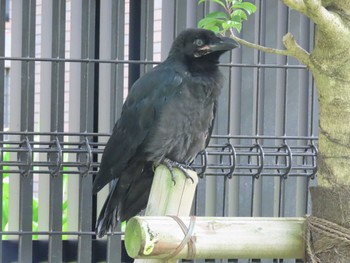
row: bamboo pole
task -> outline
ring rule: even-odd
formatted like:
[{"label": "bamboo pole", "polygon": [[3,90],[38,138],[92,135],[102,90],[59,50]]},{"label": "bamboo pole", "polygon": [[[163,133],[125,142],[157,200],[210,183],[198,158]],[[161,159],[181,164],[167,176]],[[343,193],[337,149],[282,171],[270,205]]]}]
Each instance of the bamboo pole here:
[{"label": "bamboo pole", "polygon": [[[188,216],[190,213],[198,180],[197,174],[191,170],[187,170],[188,174],[192,177],[193,181],[185,177],[183,173],[179,169],[175,168],[174,169],[176,183],[174,184],[169,170],[164,165],[160,165],[156,169],[152,186],[145,214],[147,216],[162,216],[166,215],[183,216]],[[134,239],[134,234],[138,231],[133,225],[129,225],[130,219],[127,224],[128,232],[124,238],[126,243]],[[153,259],[154,260],[147,259],[137,259],[134,263],[161,263],[165,260]],[[175,262],[178,260],[168,260],[167,261]]]},{"label": "bamboo pole", "polygon": [[[304,258],[305,249],[304,230],[304,218],[246,218],[198,217],[197,216],[191,239],[193,243],[191,248],[188,247],[189,241],[175,257],[185,259],[193,258],[200,259],[235,258],[279,258],[283,259],[290,258]],[[178,222],[169,217],[134,217],[128,223],[125,234],[126,238],[125,243],[129,255],[135,258],[143,258],[164,259],[176,249],[183,240],[185,235]],[[190,217],[181,217],[181,219],[186,226],[190,225]],[[193,255],[189,256],[190,251]]]}]

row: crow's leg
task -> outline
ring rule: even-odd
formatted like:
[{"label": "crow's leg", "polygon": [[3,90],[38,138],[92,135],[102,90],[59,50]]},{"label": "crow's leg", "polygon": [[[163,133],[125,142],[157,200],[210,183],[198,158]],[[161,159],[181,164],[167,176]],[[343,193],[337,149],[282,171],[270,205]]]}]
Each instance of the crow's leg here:
[{"label": "crow's leg", "polygon": [[192,177],[189,174],[186,169],[193,169],[187,164],[182,164],[171,160],[167,158],[165,158],[161,163],[165,165],[168,168],[170,172],[172,177],[172,181],[174,182],[174,186],[176,184],[175,175],[173,169],[175,167],[182,171],[186,178],[191,180],[194,184],[194,181]]}]

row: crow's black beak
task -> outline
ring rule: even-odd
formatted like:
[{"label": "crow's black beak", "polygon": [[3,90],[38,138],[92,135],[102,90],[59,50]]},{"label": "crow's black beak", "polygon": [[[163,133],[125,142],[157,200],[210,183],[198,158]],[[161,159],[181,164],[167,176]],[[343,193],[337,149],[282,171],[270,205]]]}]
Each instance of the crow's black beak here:
[{"label": "crow's black beak", "polygon": [[236,48],[240,47],[240,46],[236,41],[231,38],[227,37],[219,37],[218,36],[219,40],[217,43],[211,44],[209,46],[210,51],[212,52],[223,51],[227,51]]}]

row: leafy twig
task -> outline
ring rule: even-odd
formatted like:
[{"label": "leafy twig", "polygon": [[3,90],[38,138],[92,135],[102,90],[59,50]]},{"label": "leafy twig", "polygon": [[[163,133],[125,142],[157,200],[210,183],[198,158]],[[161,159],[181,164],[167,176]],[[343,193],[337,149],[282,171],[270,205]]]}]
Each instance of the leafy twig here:
[{"label": "leafy twig", "polygon": [[[292,34],[288,33],[283,37],[283,42],[286,48],[285,50],[267,47],[252,43],[240,38],[235,35],[234,29],[240,32],[242,26],[242,22],[247,19],[247,15],[251,15],[256,11],[256,7],[252,3],[241,0],[210,0],[220,5],[225,11],[225,12],[218,11],[210,13],[204,18],[199,21],[198,26],[204,28],[205,28],[224,35],[227,30],[229,30],[232,38],[240,44],[248,47],[272,54],[288,56],[293,56],[309,68],[314,67],[310,59],[309,53],[299,45],[296,42]],[[303,2],[306,1],[314,3],[320,0],[283,0],[287,5],[287,3],[293,8],[297,9],[302,12],[309,7]],[[207,0],[199,0],[199,3],[205,2]]]}]

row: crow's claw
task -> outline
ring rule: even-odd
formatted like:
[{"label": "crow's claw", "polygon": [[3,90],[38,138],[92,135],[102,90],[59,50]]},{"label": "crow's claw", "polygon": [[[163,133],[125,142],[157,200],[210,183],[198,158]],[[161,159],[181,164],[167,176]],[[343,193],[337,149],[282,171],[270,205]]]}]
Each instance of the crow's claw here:
[{"label": "crow's claw", "polygon": [[162,163],[163,164],[168,168],[170,172],[172,177],[172,181],[174,182],[174,186],[176,184],[175,175],[173,168],[175,167],[182,171],[186,178],[189,179],[194,183],[194,181],[192,177],[189,174],[186,169],[193,169],[187,164],[182,164],[171,160],[167,158],[165,158]]}]

